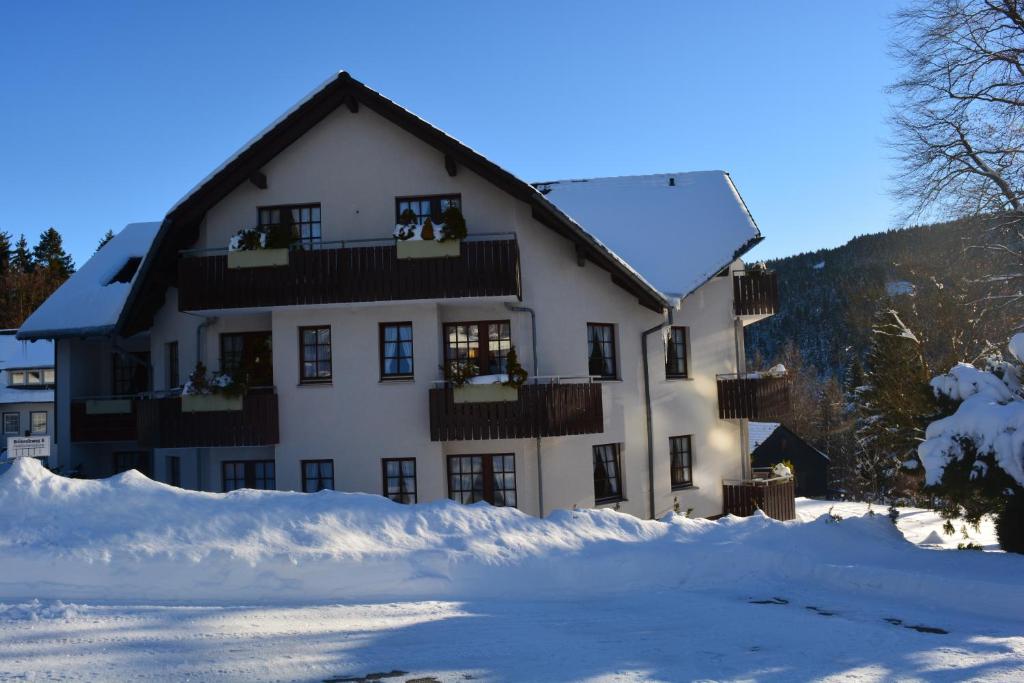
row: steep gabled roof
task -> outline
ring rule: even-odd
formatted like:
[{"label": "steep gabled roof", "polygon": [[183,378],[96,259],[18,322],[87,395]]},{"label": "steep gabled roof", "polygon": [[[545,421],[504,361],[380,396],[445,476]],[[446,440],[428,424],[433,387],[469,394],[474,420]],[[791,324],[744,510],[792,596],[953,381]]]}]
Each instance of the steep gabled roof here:
[{"label": "steep gabled roof", "polygon": [[160,224],[152,222],[129,224],[100,249],[38,308],[28,318],[18,331],[17,338],[23,340],[52,339],[64,337],[107,336],[113,332],[131,291],[139,285],[139,263],[144,263]]},{"label": "steep gabled roof", "polygon": [[640,271],[662,292],[678,292],[685,296],[699,287],[763,239],[759,230],[728,174],[722,171],[694,172],[552,181],[534,184],[546,197]]},{"label": "steep gabled roof", "polygon": [[199,184],[171,209],[160,228],[152,252],[143,265],[141,286],[133,288],[117,326],[118,333],[129,335],[150,327],[153,316],[162,304],[166,288],[174,282],[177,253],[197,241],[202,215],[241,184],[259,176],[262,167],[336,109],[343,106],[354,112],[364,106],[434,147],[443,155],[438,162],[467,168],[531,207],[534,219],[575,243],[579,254],[609,272],[614,283],[636,296],[641,304],[659,312],[667,305],[664,296],[625,262],[547,199],[530,184],[516,177],[457,140],[342,71],[295,106]]}]

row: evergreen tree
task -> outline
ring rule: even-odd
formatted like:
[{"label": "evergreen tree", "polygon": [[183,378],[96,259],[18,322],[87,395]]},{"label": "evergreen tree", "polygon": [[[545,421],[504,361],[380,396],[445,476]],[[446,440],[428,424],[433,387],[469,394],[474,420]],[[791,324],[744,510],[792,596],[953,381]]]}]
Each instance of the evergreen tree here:
[{"label": "evergreen tree", "polygon": [[112,230],[108,229],[99,242],[97,248],[97,252],[102,248],[109,242],[113,239],[114,235]]},{"label": "evergreen tree", "polygon": [[70,255],[66,253],[63,247],[61,234],[54,228],[50,227],[41,234],[40,239],[33,251],[33,258],[37,267],[43,271],[48,279],[54,280],[60,283],[67,279],[74,271],[74,264]]},{"label": "evergreen tree", "polygon": [[27,274],[32,272],[34,268],[32,257],[25,235],[22,233],[19,238],[12,254],[10,264],[13,271],[17,273]]},{"label": "evergreen tree", "polygon": [[4,282],[7,275],[10,270],[10,262],[12,254],[12,236],[5,231],[0,231],[0,282]]},{"label": "evergreen tree", "polygon": [[923,439],[925,426],[936,410],[936,402],[929,385],[931,375],[923,357],[920,340],[904,323],[895,310],[883,309],[875,315],[863,384],[854,393],[857,415],[857,448],[856,473],[864,495],[875,502],[892,502],[894,497],[915,496],[921,484],[903,470],[904,463],[915,459],[917,446]]}]

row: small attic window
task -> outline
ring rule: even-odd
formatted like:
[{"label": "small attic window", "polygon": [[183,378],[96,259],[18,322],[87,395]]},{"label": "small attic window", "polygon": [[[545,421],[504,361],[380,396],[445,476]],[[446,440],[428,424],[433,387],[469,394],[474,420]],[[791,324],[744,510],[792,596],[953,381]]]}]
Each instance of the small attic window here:
[{"label": "small attic window", "polygon": [[129,258],[121,268],[117,272],[106,284],[108,285],[116,283],[130,283],[141,263],[141,257],[134,256]]},{"label": "small attic window", "polygon": [[668,181],[668,185],[673,187],[676,185],[675,178],[673,177],[669,177]]}]

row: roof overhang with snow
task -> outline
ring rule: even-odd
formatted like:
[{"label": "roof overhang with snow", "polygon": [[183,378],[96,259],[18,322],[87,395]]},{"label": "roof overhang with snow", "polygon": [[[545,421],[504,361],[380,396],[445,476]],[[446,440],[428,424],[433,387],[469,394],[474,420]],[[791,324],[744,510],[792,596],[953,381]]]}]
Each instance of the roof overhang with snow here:
[{"label": "roof overhang with snow", "polygon": [[33,312],[17,332],[18,340],[55,339],[69,337],[108,336],[113,333],[130,293],[138,285],[140,272],[136,271],[127,282],[112,280],[122,272],[131,259],[142,259],[143,266],[161,223],[151,222],[129,224],[100,249],[38,308]]},{"label": "roof overhang with snow", "polygon": [[721,171],[694,172],[553,181],[534,184],[546,197],[641,272],[663,292],[680,292],[685,296],[705,283],[762,240],[760,231],[728,173]]},{"label": "roof overhang with snow", "polygon": [[261,181],[263,166],[332,112],[343,106],[355,115],[364,106],[440,151],[439,162],[452,169],[465,167],[531,207],[533,218],[576,244],[578,254],[609,272],[613,282],[636,296],[640,304],[655,311],[663,311],[667,304],[665,297],[636,271],[533,187],[447,134],[342,71],[295,106],[204,180],[170,210],[160,228],[151,254],[141,268],[142,286],[132,289],[117,326],[117,332],[127,336],[148,328],[163,302],[167,286],[175,281],[178,252],[191,246],[198,239],[201,220],[207,211],[242,183]]}]

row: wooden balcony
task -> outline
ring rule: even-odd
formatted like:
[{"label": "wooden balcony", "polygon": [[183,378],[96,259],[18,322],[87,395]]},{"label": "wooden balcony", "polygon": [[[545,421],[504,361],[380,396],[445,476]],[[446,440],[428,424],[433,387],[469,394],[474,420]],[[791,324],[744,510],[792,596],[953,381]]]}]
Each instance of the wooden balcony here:
[{"label": "wooden balcony", "polygon": [[779,301],[778,279],[776,273],[768,271],[744,271],[733,275],[734,303],[734,311],[737,316],[769,316],[775,314],[778,309]]},{"label": "wooden balcony", "polygon": [[485,403],[454,403],[452,387],[448,386],[432,388],[429,393],[430,432],[432,441],[447,441],[545,437],[603,433],[602,387],[600,383],[570,383],[559,381],[549,381],[542,383],[531,383],[520,387],[517,401]]},{"label": "wooden balcony", "polygon": [[518,244],[513,234],[493,237],[476,236],[462,242],[460,256],[452,258],[397,259],[394,240],[327,244],[317,250],[294,249],[290,251],[288,264],[274,267],[228,268],[227,253],[183,255],[178,262],[179,310],[186,311],[361,302],[501,296],[521,296]]},{"label": "wooden balcony", "polygon": [[720,419],[748,419],[758,421],[768,421],[781,419],[788,413],[790,401],[790,383],[788,378],[751,373],[743,375],[718,375],[717,383],[719,415]]},{"label": "wooden balcony", "polygon": [[181,412],[181,397],[173,396],[143,399],[138,402],[138,441],[141,447],[155,448],[226,447],[275,445],[279,442],[278,398],[272,390],[254,389],[244,397],[242,410],[229,410],[213,412]]},{"label": "wooden balcony", "polygon": [[795,480],[791,477],[723,482],[723,512],[743,517],[753,515],[756,510],[760,510],[770,517],[782,521],[792,520],[796,518],[795,505]]},{"label": "wooden balcony", "polygon": [[136,415],[137,399],[130,397],[104,397],[73,399],[70,406],[70,437],[72,442],[108,442],[137,441]]}]

